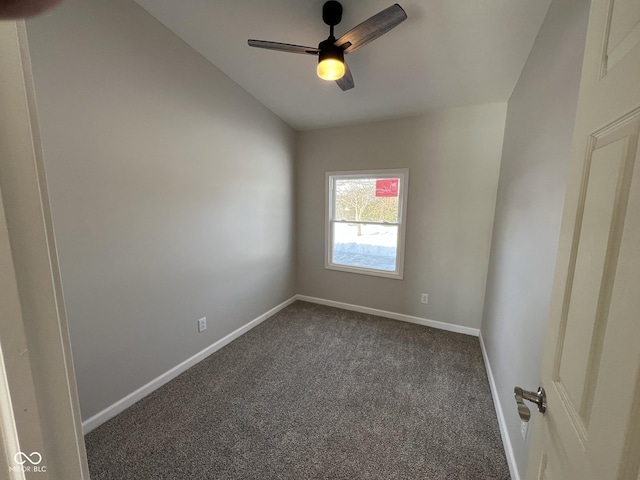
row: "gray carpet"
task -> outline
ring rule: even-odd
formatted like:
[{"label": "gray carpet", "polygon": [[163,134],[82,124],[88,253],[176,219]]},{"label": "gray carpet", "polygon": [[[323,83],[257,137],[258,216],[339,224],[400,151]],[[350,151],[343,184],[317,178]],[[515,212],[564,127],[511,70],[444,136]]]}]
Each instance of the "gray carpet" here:
[{"label": "gray carpet", "polygon": [[477,338],[313,304],[296,302],[139,402],[85,437],[92,480],[203,479],[470,479],[509,479],[509,474]]}]

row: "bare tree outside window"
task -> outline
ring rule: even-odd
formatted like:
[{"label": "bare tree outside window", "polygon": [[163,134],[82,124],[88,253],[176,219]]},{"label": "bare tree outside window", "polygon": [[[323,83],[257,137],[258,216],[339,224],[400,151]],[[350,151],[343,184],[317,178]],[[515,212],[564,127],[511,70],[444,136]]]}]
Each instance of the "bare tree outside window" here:
[{"label": "bare tree outside window", "polygon": [[[345,221],[387,223],[396,223],[398,219],[398,196],[390,197],[376,196],[376,179],[341,179],[336,181],[335,186],[336,192],[335,219]],[[357,235],[362,236],[362,224],[357,224]]]}]

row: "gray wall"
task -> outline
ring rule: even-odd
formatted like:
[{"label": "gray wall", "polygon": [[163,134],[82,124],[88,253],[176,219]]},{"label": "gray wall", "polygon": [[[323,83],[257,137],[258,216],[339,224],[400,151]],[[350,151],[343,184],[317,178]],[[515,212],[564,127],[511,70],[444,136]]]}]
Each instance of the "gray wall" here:
[{"label": "gray wall", "polygon": [[[298,134],[297,151],[298,256],[297,261],[298,293],[330,300],[355,304],[475,328],[480,328],[506,109],[505,103],[444,110],[417,117],[305,132]],[[324,269],[325,239],[325,171],[381,169],[407,166],[410,170],[404,281]],[[430,294],[428,306],[420,303],[421,292]]]},{"label": "gray wall", "polygon": [[525,472],[529,437],[525,443],[520,433],[520,423],[513,397],[514,384],[533,390],[539,385],[539,372],[552,283],[577,101],[589,5],[589,1],[555,0],[552,4],[522,74],[509,102],[500,175],[483,322],[481,331],[503,409],[518,469],[521,473]]},{"label": "gray wall", "polygon": [[[88,418],[294,294],[293,185],[294,131],[133,2],[118,0],[95,2],[68,0],[52,12],[27,23],[51,201],[83,417]],[[208,317],[208,331],[197,334],[197,318]]]}]

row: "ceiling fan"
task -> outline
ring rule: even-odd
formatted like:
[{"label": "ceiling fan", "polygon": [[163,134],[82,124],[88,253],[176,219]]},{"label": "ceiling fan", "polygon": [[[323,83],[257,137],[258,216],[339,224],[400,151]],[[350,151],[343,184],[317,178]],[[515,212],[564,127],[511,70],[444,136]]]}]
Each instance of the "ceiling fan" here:
[{"label": "ceiling fan", "polygon": [[292,53],[318,55],[317,75],[321,78],[327,80],[335,80],[339,87],[344,91],[354,88],[354,81],[348,66],[344,60],[344,54],[352,52],[383,35],[404,21],[408,16],[399,4],[395,4],[383,10],[356,26],[336,40],[334,36],[334,27],[340,23],[342,18],[342,6],[338,1],[330,0],[324,4],[322,14],[323,22],[330,26],[330,36],[319,44],[318,48],[252,39],[248,39],[249,46]]}]

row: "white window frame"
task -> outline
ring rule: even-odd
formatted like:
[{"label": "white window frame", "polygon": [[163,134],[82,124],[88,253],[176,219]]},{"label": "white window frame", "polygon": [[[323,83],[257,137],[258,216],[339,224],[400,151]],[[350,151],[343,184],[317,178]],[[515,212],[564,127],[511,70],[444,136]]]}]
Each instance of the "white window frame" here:
[{"label": "white window frame", "polygon": [[[403,280],[406,230],[407,207],[409,172],[408,168],[393,169],[368,170],[356,171],[336,171],[326,172],[325,185],[325,269]],[[334,196],[334,188],[335,180],[346,178],[357,179],[400,178],[398,197],[398,223],[383,223],[387,225],[398,225],[398,237],[396,249],[396,271],[379,270],[365,267],[356,267],[333,263],[333,232],[334,224],[343,222],[333,220]],[[374,224],[378,222],[360,222],[363,223]],[[350,221],[344,223],[359,223]]]}]

